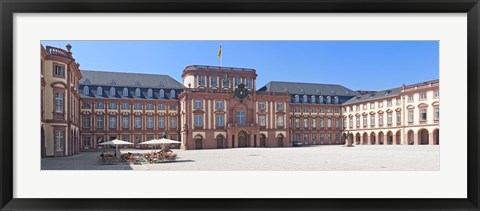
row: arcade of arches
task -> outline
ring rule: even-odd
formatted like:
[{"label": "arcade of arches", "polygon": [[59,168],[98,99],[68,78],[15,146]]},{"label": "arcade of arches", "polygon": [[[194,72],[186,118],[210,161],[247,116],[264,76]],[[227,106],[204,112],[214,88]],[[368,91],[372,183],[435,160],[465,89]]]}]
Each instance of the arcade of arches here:
[{"label": "arcade of arches", "polygon": [[439,145],[439,128],[428,129],[424,128],[415,129],[410,129],[406,132],[405,137],[402,137],[402,129],[374,132],[367,133],[367,132],[359,133],[361,132],[351,133],[348,136],[348,141],[355,145],[419,145]]}]

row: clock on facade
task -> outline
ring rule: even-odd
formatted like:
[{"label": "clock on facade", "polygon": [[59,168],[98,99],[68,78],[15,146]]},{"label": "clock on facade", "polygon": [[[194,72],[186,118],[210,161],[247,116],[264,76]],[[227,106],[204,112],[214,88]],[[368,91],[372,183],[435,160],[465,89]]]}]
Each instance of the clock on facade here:
[{"label": "clock on facade", "polygon": [[242,100],[247,97],[248,93],[246,89],[245,90],[245,85],[243,83],[239,83],[235,91],[235,96],[239,98],[241,100]]}]

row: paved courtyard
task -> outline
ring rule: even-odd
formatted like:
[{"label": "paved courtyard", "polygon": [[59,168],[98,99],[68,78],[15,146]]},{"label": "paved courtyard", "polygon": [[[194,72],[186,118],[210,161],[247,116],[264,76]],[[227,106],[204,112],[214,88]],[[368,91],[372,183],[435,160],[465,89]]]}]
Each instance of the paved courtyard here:
[{"label": "paved courtyard", "polygon": [[[439,145],[397,145],[363,145],[352,147],[346,147],[338,145],[329,146],[309,146],[286,148],[245,148],[198,150],[173,150],[178,156],[176,162],[150,164],[146,163],[136,164],[123,164],[103,165],[97,163],[97,158],[101,152],[84,152],[73,157],[46,158],[42,159],[42,170],[126,170],[190,171],[194,170],[203,171],[365,171],[413,171],[417,170],[424,171],[440,170]],[[151,150],[121,149],[121,153],[132,152],[151,152]]]}]

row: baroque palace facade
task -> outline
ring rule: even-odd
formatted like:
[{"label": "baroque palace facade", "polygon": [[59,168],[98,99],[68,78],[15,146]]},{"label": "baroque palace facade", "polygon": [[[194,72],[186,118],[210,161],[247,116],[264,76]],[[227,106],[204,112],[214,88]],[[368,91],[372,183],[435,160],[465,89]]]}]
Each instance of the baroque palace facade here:
[{"label": "baroque palace facade", "polygon": [[42,156],[68,156],[77,154],[82,150],[100,148],[97,144],[108,140],[119,139],[131,142],[135,148],[145,147],[139,143],[164,136],[168,138],[181,141],[180,149],[204,149],[250,147],[289,147],[299,142],[305,145],[332,144],[344,144],[346,140],[354,144],[439,144],[439,84],[438,80],[411,85],[378,92],[366,91],[354,91],[340,85],[286,82],[273,81],[257,89],[256,79],[257,75],[255,69],[196,65],[188,66],[183,70],[181,83],[166,75],[110,72],[80,70],[80,66],[72,56],[71,46],[67,45],[66,50],[49,46],[41,48],[41,130]]}]

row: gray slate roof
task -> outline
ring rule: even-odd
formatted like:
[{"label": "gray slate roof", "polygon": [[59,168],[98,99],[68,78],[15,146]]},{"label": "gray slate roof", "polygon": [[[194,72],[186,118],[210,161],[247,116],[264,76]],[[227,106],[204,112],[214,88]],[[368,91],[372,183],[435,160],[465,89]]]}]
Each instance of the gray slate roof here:
[{"label": "gray slate roof", "polygon": [[[134,73],[107,72],[101,71],[86,71],[82,70],[81,73],[83,77],[80,81],[79,93],[82,98],[100,98],[108,99],[106,98],[127,99],[177,99],[179,94],[183,91],[184,87],[183,85],[167,75],[142,74]],[[97,91],[97,87],[102,87],[102,94],[98,96]],[[124,97],[123,92],[124,88],[128,88],[128,95]],[[140,96],[135,96],[135,91],[138,87],[140,90]],[[115,89],[115,95],[111,95],[110,90],[113,86]],[[152,88],[152,97],[148,97],[148,90]],[[84,91],[86,86],[90,89],[86,96]],[[163,90],[164,94],[163,97],[159,94]]]},{"label": "gray slate roof", "polygon": [[354,91],[349,89],[343,86],[334,84],[325,84],[307,83],[287,82],[271,81],[257,91],[284,92],[286,88],[290,94],[313,95],[323,95],[328,96],[326,95],[337,96],[353,96],[358,94]]},{"label": "gray slate roof", "polygon": [[105,86],[128,87],[151,88],[182,89],[186,88],[182,84],[171,77],[167,75],[148,74],[134,73],[111,72],[101,71],[93,71],[81,70],[82,78],[80,81],[80,85],[98,85]]},{"label": "gray slate roof", "polygon": [[376,92],[368,94],[360,95],[352,98],[343,104],[346,104],[344,105],[350,104],[363,102],[380,99],[385,98],[390,98],[394,96],[399,96],[400,93],[402,89],[402,87],[398,87],[396,88],[390,89]]}]

